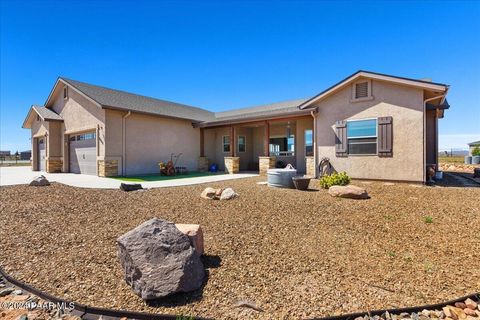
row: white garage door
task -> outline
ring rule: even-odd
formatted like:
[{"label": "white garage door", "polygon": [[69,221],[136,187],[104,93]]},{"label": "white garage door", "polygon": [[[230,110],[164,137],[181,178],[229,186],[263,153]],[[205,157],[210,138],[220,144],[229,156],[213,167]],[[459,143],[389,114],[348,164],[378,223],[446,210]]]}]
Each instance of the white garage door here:
[{"label": "white garage door", "polygon": [[96,136],[95,132],[89,132],[91,133],[86,133],[74,135],[71,135],[69,139],[70,141],[70,152],[69,156],[70,172],[75,173],[87,174],[92,175],[96,175]]},{"label": "white garage door", "polygon": [[37,148],[38,152],[37,158],[38,162],[38,170],[40,171],[44,171],[46,170],[45,165],[46,167],[46,155],[45,142],[44,138],[39,138],[38,140],[38,144]]}]

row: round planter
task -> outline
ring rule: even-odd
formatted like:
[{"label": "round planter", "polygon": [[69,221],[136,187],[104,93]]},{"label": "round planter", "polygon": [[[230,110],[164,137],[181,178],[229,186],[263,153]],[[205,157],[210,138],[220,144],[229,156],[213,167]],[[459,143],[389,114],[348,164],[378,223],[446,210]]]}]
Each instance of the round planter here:
[{"label": "round planter", "polygon": [[473,156],[472,158],[472,162],[470,163],[475,164],[480,164],[480,156]]},{"label": "round planter", "polygon": [[283,188],[294,188],[293,180],[291,179],[297,175],[297,170],[295,169],[290,169],[284,168],[286,169],[271,169],[267,170],[267,174],[268,186],[278,187]]},{"label": "round planter", "polygon": [[472,162],[472,156],[465,156],[465,159],[464,163],[467,164],[471,164]]},{"label": "round planter", "polygon": [[292,177],[292,180],[296,189],[299,190],[307,190],[311,179],[310,177],[296,176],[297,177]]}]

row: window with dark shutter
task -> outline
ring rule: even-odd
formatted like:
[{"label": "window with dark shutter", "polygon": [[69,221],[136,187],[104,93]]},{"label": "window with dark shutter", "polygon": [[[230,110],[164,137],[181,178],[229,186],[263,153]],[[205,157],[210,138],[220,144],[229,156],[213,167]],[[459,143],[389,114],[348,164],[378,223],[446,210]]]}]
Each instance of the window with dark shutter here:
[{"label": "window with dark shutter", "polygon": [[393,157],[393,118],[389,116],[387,117],[378,117],[378,155],[381,157]]},{"label": "window with dark shutter", "polygon": [[351,120],[347,121],[347,130],[348,152],[349,155],[377,155],[377,119],[362,119],[360,120]]},{"label": "window with dark shutter", "polygon": [[355,97],[356,99],[360,98],[364,98],[369,96],[368,91],[368,85],[369,85],[368,81],[364,81],[366,82],[360,82],[355,84]]},{"label": "window with dark shutter", "polygon": [[336,156],[339,157],[346,157],[348,153],[347,152],[347,125],[346,121],[337,121],[335,127],[336,132],[335,141],[335,148]]}]

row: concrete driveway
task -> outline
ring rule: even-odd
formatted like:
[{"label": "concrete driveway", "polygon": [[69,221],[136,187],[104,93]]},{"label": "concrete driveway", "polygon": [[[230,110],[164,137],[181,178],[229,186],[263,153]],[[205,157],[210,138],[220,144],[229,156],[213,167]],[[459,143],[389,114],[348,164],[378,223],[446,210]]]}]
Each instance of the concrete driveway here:
[{"label": "concrete driveway", "polygon": [[[56,182],[76,187],[85,188],[118,189],[120,185],[121,181],[114,179],[101,177],[90,175],[66,173],[48,173],[36,171],[32,171],[30,167],[0,167],[0,186],[16,185],[21,184],[28,184],[36,177],[43,174],[50,182]],[[245,173],[231,174],[187,178],[159,181],[140,182],[144,188],[152,188],[169,187],[208,183],[219,181],[259,176],[257,174]]]}]

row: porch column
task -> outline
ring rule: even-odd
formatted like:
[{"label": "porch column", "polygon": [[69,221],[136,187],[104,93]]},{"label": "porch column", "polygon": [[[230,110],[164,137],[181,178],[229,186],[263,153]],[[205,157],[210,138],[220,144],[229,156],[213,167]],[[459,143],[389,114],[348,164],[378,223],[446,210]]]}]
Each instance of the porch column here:
[{"label": "porch column", "polygon": [[209,161],[207,157],[205,157],[204,138],[204,128],[200,128],[200,156],[198,160],[198,171],[203,172],[207,172],[209,169]]},{"label": "porch column", "polygon": [[235,157],[236,156],[235,143],[235,135],[236,135],[235,131],[236,131],[234,126],[231,126],[230,129],[230,155],[231,157]]},{"label": "porch column", "polygon": [[270,156],[269,147],[269,135],[270,137],[269,122],[265,120],[264,125],[264,156],[260,156],[259,159],[259,174],[262,175],[266,175],[268,170],[268,169],[275,168],[276,157],[274,156]]},{"label": "porch column", "polygon": [[236,141],[235,137],[236,133],[235,127],[232,125],[230,128],[230,157],[224,157],[225,173],[229,173],[231,174],[238,173],[239,171],[239,162],[240,158],[236,156],[236,150],[235,145],[236,145],[235,141]]}]

